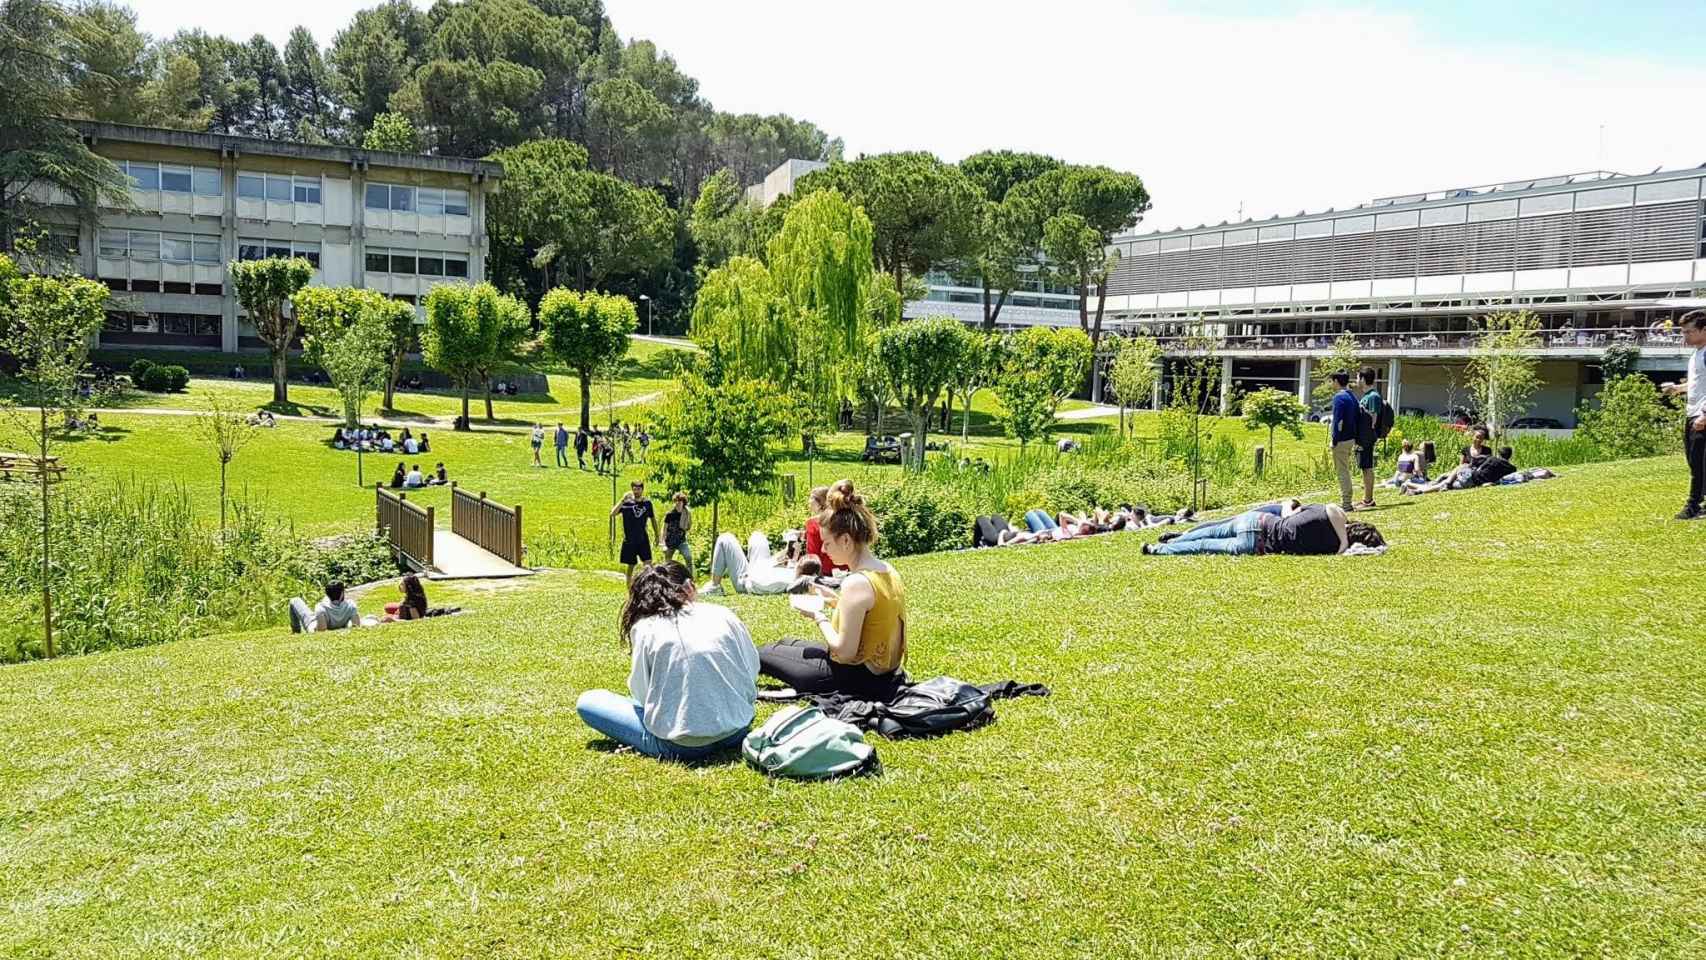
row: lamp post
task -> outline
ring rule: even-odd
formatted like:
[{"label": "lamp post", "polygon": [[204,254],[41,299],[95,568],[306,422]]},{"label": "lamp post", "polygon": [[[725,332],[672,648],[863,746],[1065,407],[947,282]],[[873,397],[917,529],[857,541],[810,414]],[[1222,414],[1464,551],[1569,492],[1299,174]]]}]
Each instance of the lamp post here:
[{"label": "lamp post", "polygon": [[646,304],[647,312],[647,336],[653,336],[653,300],[646,294],[640,294],[639,299]]}]

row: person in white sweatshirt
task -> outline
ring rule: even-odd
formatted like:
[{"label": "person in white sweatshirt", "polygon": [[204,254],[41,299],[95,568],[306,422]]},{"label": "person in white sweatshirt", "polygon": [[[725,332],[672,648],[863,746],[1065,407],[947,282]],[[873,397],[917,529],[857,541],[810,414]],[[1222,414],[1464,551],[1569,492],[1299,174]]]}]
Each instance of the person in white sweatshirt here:
[{"label": "person in white sweatshirt", "polygon": [[1701,500],[1706,492],[1706,310],[1695,310],[1686,314],[1678,321],[1686,345],[1694,349],[1689,359],[1687,377],[1683,384],[1665,384],[1666,393],[1683,395],[1686,421],[1684,428],[1684,452],[1690,472],[1690,488],[1684,508],[1675,518],[1681,520],[1706,519]]},{"label": "person in white sweatshirt", "polygon": [[754,718],[759,659],[748,629],[730,609],[698,601],[691,573],[677,561],[647,567],[634,574],[619,631],[632,650],[628,697],[608,690],[588,690],[578,698],[576,709],[583,722],[600,733],[647,756],[673,760],[693,760],[739,746]]}]

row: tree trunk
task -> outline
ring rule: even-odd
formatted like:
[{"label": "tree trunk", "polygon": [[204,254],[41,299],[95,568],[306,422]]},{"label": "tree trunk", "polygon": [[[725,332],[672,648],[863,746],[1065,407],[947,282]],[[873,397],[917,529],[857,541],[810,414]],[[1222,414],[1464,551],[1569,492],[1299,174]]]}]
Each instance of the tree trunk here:
[{"label": "tree trunk", "polygon": [[287,367],[288,357],[288,347],[287,342],[285,346],[273,347],[272,356],[273,379],[274,393],[273,400],[277,403],[288,403]]},{"label": "tree trunk", "polygon": [[461,429],[469,429],[470,391],[467,382],[462,382],[462,411],[461,418],[462,424]]},{"label": "tree trunk", "polygon": [[964,407],[962,421],[962,448],[961,453],[962,457],[964,453],[964,447],[967,445],[969,436],[969,421],[971,413],[974,391],[967,391],[964,400]]},{"label": "tree trunk", "polygon": [[932,410],[926,405],[917,408],[914,415],[914,427],[916,432],[914,439],[914,470],[921,472],[924,470],[927,441],[927,436]]},{"label": "tree trunk", "polygon": [[495,416],[493,408],[492,391],[492,386],[490,378],[486,377],[485,384],[484,396],[486,420],[489,422],[495,421]]},{"label": "tree trunk", "polygon": [[590,374],[583,372],[580,376],[581,412],[580,421],[580,427],[582,431],[590,431]]},{"label": "tree trunk", "polygon": [[221,519],[220,530],[223,535],[227,524],[227,467],[228,461],[222,457],[220,463],[221,468],[220,485],[220,503]]},{"label": "tree trunk", "polygon": [[995,327],[994,316],[991,309],[990,296],[990,287],[986,276],[981,277],[983,319],[982,328],[986,331],[993,331]]},{"label": "tree trunk", "polygon": [[394,411],[394,397],[396,384],[399,378],[404,356],[403,352],[399,351],[393,358],[388,377],[385,384],[383,408],[388,412]]},{"label": "tree trunk", "polygon": [[53,658],[56,654],[53,637],[50,552],[51,541],[50,524],[50,499],[49,495],[50,475],[47,462],[48,450],[48,422],[47,409],[43,398],[43,404],[40,408],[40,457],[38,475],[41,497],[41,509],[42,561],[41,565],[44,638],[44,651],[47,658]]}]

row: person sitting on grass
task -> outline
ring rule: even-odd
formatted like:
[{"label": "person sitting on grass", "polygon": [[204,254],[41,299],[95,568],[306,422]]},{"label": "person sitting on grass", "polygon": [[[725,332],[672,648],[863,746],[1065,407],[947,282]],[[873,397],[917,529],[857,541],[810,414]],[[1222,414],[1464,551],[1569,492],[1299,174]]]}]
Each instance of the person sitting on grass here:
[{"label": "person sitting on grass", "polygon": [[759,648],[760,671],[801,693],[840,692],[862,699],[890,701],[906,679],[902,666],[907,650],[906,592],[898,571],[872,551],[879,534],[876,519],[850,480],[843,480],[832,486],[821,522],[826,550],[834,563],[847,566],[850,571],[831,606],[832,612],[800,610],[802,615],[813,621],[819,636],[814,641],[786,640]]},{"label": "person sitting on grass", "polygon": [[379,448],[381,452],[389,453],[394,452],[396,448],[394,440],[387,434],[382,433],[379,440]]},{"label": "person sitting on grass", "polygon": [[343,450],[348,448],[349,444],[344,429],[340,427],[336,430],[332,439],[332,445],[334,449]]},{"label": "person sitting on grass", "polygon": [[1190,555],[1203,554],[1248,555],[1282,554],[1297,555],[1334,555],[1343,553],[1356,543],[1374,549],[1385,544],[1374,526],[1348,520],[1342,507],[1336,504],[1323,504],[1301,507],[1291,501],[1247,511],[1227,520],[1202,524],[1162,542],[1144,545],[1142,553],[1156,555]]},{"label": "person sitting on grass", "polygon": [[417,575],[408,573],[402,578],[401,585],[403,597],[401,603],[387,604],[385,617],[381,618],[381,622],[421,620],[428,616],[429,607],[424,587]]},{"label": "person sitting on grass", "polygon": [[1460,455],[1460,464],[1464,465],[1475,466],[1492,455],[1492,451],[1488,444],[1490,436],[1486,428],[1476,428],[1472,433],[1470,446],[1464,449]]},{"label": "person sitting on grass", "polygon": [[1470,463],[1462,464],[1437,481],[1430,483],[1411,482],[1402,488],[1402,492],[1417,495],[1452,490],[1461,490],[1496,484],[1517,471],[1511,460],[1513,453],[1512,447],[1503,446],[1496,453]]},{"label": "person sitting on grass", "polygon": [[411,455],[420,453],[420,443],[415,437],[406,435],[406,430],[405,435],[402,441],[402,447],[404,452]]},{"label": "person sitting on grass", "polygon": [[446,469],[443,462],[438,462],[436,466],[434,477],[429,483],[431,485],[446,485],[449,483]]},{"label": "person sitting on grass", "polygon": [[403,486],[406,489],[418,489],[426,486],[426,482],[418,463],[413,465],[404,479]]},{"label": "person sitting on grass", "polygon": [[426,432],[423,430],[419,436],[419,452],[424,453],[430,452],[430,443]]},{"label": "person sitting on grass", "polygon": [[[703,591],[703,595],[716,595],[725,592],[725,578],[728,583],[727,590],[740,594],[775,595],[787,592],[799,575],[787,554],[774,555],[765,532],[755,530],[749,537],[747,549],[743,552],[735,534],[725,532],[719,535],[713,545],[710,563],[711,580]],[[821,563],[815,566],[821,572]]]},{"label": "person sitting on grass", "polygon": [[346,588],[344,582],[333,580],[326,585],[324,598],[317,604],[313,611],[313,630],[318,631],[337,630],[363,626],[359,611],[355,603],[346,597]]},{"label": "person sitting on grass", "polygon": [[632,580],[618,630],[632,652],[627,696],[607,690],[587,690],[576,700],[577,715],[593,730],[645,756],[685,762],[739,747],[754,719],[759,659],[748,629],[732,611],[718,605],[698,602],[691,573],[680,563],[670,562],[642,569]]},{"label": "person sitting on grass", "polygon": [[1426,475],[1426,467],[1422,460],[1421,454],[1414,449],[1413,441],[1407,439],[1402,442],[1402,451],[1397,459],[1394,476],[1381,483],[1381,487],[1401,489],[1411,482],[1425,483],[1429,481]]},{"label": "person sitting on grass", "polygon": [[406,468],[404,462],[399,462],[396,466],[395,470],[391,479],[390,486],[393,489],[402,489],[406,481]]}]

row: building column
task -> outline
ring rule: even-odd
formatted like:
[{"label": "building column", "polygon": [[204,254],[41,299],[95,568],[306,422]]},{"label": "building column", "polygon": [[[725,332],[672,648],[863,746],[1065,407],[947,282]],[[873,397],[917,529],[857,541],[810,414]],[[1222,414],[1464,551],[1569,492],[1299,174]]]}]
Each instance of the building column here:
[{"label": "building column", "polygon": [[1307,408],[1311,407],[1312,385],[1310,381],[1311,367],[1311,359],[1306,356],[1299,359],[1298,364],[1298,398]]},{"label": "building column", "polygon": [[351,240],[351,262],[350,285],[356,288],[365,288],[365,193],[367,168],[364,161],[358,159],[351,162],[351,187],[352,193],[350,234]]},{"label": "building column", "polygon": [[1394,415],[1401,407],[1401,359],[1394,357],[1389,360],[1388,369],[1388,383],[1386,401],[1393,409]]},{"label": "building column", "polygon": [[481,176],[477,176],[469,191],[471,231],[469,257],[469,280],[473,283],[480,283],[486,281],[487,236],[485,224],[486,212],[486,196],[489,183]]},{"label": "building column", "polygon": [[1233,362],[1231,358],[1223,358],[1221,362],[1222,366],[1221,372],[1220,413],[1223,417],[1229,413],[1233,381]]},{"label": "building column", "polygon": [[[237,155],[233,149],[221,150],[220,166],[224,208],[221,218],[221,245],[224,261],[228,264],[238,258],[236,199],[237,195]],[[221,301],[221,351],[227,353],[236,353],[239,348],[238,300],[233,279],[227,266]]]},{"label": "building column", "polygon": [[1156,374],[1152,389],[1152,409],[1158,412],[1163,409],[1163,379],[1165,375],[1165,360],[1156,363]]}]

